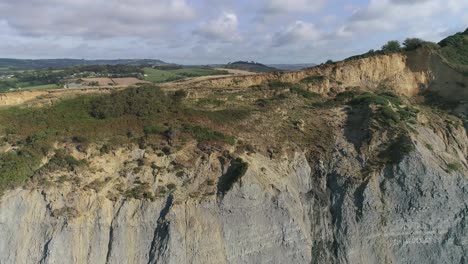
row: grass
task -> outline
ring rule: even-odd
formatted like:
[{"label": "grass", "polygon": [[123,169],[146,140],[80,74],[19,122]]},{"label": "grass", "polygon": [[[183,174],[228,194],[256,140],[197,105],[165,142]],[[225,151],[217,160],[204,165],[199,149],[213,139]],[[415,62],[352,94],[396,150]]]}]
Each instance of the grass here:
[{"label": "grass", "polygon": [[150,82],[159,83],[173,81],[182,79],[185,77],[178,75],[178,74],[171,71],[161,70],[150,68],[144,68],[145,77],[145,80]]},{"label": "grass", "polygon": [[57,85],[55,84],[49,84],[45,85],[31,86],[23,87],[22,90],[41,90],[54,89],[61,88]]},{"label": "grass", "polygon": [[190,77],[196,77],[214,75],[223,75],[229,73],[226,71],[222,71],[206,68],[189,68],[170,70],[162,70],[150,68],[144,68],[144,73],[148,76],[145,76],[145,80],[150,81],[155,83],[159,83],[179,80]]},{"label": "grass", "polygon": [[454,162],[452,163],[447,164],[447,171],[448,173],[457,172],[461,171],[462,167],[462,165],[460,163]]}]

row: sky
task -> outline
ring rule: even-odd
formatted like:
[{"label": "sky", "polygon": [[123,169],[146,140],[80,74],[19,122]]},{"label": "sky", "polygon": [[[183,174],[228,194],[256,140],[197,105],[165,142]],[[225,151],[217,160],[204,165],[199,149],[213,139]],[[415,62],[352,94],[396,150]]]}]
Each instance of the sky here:
[{"label": "sky", "polygon": [[0,57],[32,59],[54,58],[101,59],[148,58],[183,64],[213,64],[241,60],[258,61],[264,63],[320,63],[329,59],[338,60],[373,49],[379,49],[386,41],[394,39],[402,41],[407,37],[417,37],[432,41],[438,41],[445,37],[468,27],[468,0],[244,0],[229,1],[225,0],[0,0]]}]

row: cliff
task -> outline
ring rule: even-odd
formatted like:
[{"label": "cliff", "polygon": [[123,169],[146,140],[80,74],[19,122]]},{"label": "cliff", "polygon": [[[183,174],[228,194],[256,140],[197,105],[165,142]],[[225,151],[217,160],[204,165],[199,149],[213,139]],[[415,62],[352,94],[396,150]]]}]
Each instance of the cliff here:
[{"label": "cliff", "polygon": [[[39,188],[32,182],[24,188],[8,192],[0,200],[1,263],[358,263],[464,263],[468,247],[467,211],[468,207],[467,170],[468,140],[465,131],[459,123],[432,122],[424,124],[431,116],[421,116],[410,137],[415,150],[395,164],[364,176],[361,172],[372,157],[370,151],[385,140],[383,134],[374,134],[368,147],[358,149],[353,138],[360,135],[360,129],[351,130],[345,125],[350,115],[340,109],[329,113],[332,142],[328,142],[330,149],[313,152],[309,149],[279,152],[273,157],[261,152],[247,152],[240,155],[249,165],[245,175],[226,192],[220,192],[220,182],[229,172],[233,162],[225,151],[200,152],[196,146],[190,145],[172,155],[161,157],[149,149],[121,149],[106,155],[86,154],[92,169],[49,174],[49,184]],[[156,195],[154,199],[135,199],[120,195],[118,190],[139,186],[135,179],[148,184],[148,189]],[[452,170],[447,165],[453,161],[460,162],[461,167]],[[304,129],[313,129],[315,124],[306,124]]]},{"label": "cliff", "polygon": [[[7,162],[26,164],[19,172],[27,171],[16,186],[11,184],[0,197],[0,263],[350,263],[466,263],[468,248],[468,138],[461,119],[418,101],[418,94],[429,90],[451,100],[466,95],[466,77],[452,70],[437,56],[426,50],[419,50],[412,53],[385,55],[321,66],[296,72],[223,78],[205,81],[185,87],[190,96],[179,92],[169,96],[153,87],[128,89],[95,99],[90,96],[65,99],[77,94],[60,91],[45,98],[50,106],[43,111],[26,107],[12,111],[0,111],[0,120],[15,121],[0,133],[0,170]],[[274,81],[302,84],[304,88],[279,89],[262,85]],[[10,180],[0,171],[0,183]],[[38,164],[28,163],[33,155]],[[26,157],[26,161],[11,157]]]}]

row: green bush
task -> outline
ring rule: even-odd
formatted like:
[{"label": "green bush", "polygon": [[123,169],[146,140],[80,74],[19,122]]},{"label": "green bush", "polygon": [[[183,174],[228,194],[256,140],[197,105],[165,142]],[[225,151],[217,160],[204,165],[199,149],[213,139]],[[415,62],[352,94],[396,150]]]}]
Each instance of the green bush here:
[{"label": "green bush", "polygon": [[462,167],[462,165],[460,163],[454,162],[455,163],[451,163],[447,164],[447,172],[449,173],[461,171]]},{"label": "green bush", "polygon": [[400,122],[400,117],[398,113],[394,111],[391,107],[387,106],[385,106],[381,108],[380,112],[383,117],[385,122],[389,124],[397,123]]},{"label": "green bush", "polygon": [[325,79],[325,76],[317,75],[319,76],[310,76],[305,78],[300,81],[301,83],[310,84],[318,84],[322,83]]},{"label": "green bush", "polygon": [[386,150],[379,155],[382,159],[386,160],[388,164],[396,164],[400,162],[404,157],[412,152],[415,148],[410,137],[405,134],[403,134],[399,136],[392,142],[391,143]]},{"label": "green bush", "polygon": [[[168,108],[174,107],[174,100],[170,100],[159,88],[152,86],[141,86],[141,87],[115,92],[108,96],[102,96],[97,98],[92,101],[90,114],[94,117],[99,119],[114,118],[129,115],[140,117],[166,112]],[[177,104],[179,99],[176,97],[175,103]]]},{"label": "green bush", "polygon": [[184,132],[191,134],[198,142],[213,141],[222,141],[227,143],[231,145],[234,145],[236,141],[234,137],[225,135],[223,133],[216,131],[214,131],[205,127],[189,125],[185,124],[183,128]]},{"label": "green bush", "polygon": [[0,194],[7,189],[15,188],[19,186],[28,180],[33,175],[35,170],[40,164],[41,159],[41,155],[39,155],[33,151],[27,150],[20,150],[22,151],[4,153],[0,155]]},{"label": "green bush", "polygon": [[316,93],[306,90],[301,87],[297,85],[294,85],[290,87],[290,91],[293,93],[297,94],[307,99],[317,98],[321,96],[320,95]]},{"label": "green bush", "polygon": [[79,167],[81,166],[85,166],[88,162],[85,160],[78,160],[72,156],[67,154],[62,150],[57,150],[54,156],[50,159],[48,163],[41,168],[38,172],[39,174],[43,173],[50,172],[62,169],[70,170],[74,170]]},{"label": "green bush", "polygon": [[424,40],[417,38],[408,38],[403,42],[403,46],[404,46],[406,51],[409,51],[417,49],[421,47],[422,47],[425,42]]},{"label": "green bush", "polygon": [[382,51],[385,53],[391,53],[400,52],[401,50],[401,46],[399,42],[400,41],[392,40],[390,41],[389,41],[384,45],[382,47]]},{"label": "green bush", "polygon": [[159,125],[147,125],[149,126],[145,126],[143,130],[146,135],[157,134],[162,134],[165,130],[165,128],[163,126]]}]

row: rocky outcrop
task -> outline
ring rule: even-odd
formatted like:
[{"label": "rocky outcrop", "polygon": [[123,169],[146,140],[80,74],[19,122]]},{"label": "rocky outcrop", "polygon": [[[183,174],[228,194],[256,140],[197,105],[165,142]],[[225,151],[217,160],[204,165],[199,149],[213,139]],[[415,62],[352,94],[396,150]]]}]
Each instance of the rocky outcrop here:
[{"label": "rocky outcrop", "polygon": [[[465,130],[459,125],[446,126],[416,125],[411,135],[415,150],[394,165],[389,165],[366,176],[361,173],[366,159],[348,138],[342,125],[334,131],[334,147],[329,156],[310,153],[306,150],[283,154],[273,158],[260,153],[243,154],[242,159],[249,164],[248,171],[225,192],[217,191],[216,181],[228,172],[231,165],[224,154],[215,152],[207,156],[191,151],[181,151],[168,157],[159,157],[146,150],[121,150],[107,155],[87,157],[95,169],[89,172],[77,172],[69,177],[80,177],[81,181],[73,181],[41,187],[29,187],[6,192],[0,202],[0,263],[345,263],[465,263],[468,250],[468,182],[467,171],[468,141]],[[148,182],[154,194],[163,185],[174,183],[178,188],[171,192],[161,192],[153,199],[139,199],[111,195],[122,184],[137,177],[139,181]],[[87,185],[108,176],[103,186],[83,188],[75,184]],[[143,158],[154,165],[143,165],[137,170],[130,164]],[[461,162],[456,170],[449,169],[448,164],[452,161]],[[182,174],[173,170],[174,163],[179,168],[187,162]]]}]

